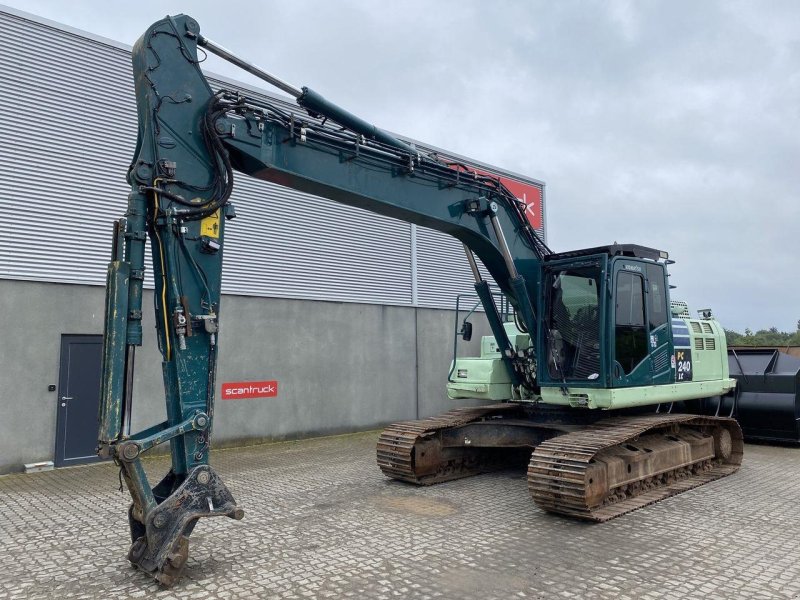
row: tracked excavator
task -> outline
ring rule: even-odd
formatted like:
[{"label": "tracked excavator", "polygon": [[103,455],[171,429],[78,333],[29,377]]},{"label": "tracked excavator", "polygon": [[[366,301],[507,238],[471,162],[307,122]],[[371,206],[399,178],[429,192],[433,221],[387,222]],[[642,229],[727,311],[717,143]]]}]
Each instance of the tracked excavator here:
[{"label": "tracked excavator", "polygon": [[[391,478],[418,484],[430,484],[495,469],[521,457],[528,461],[529,487],[536,505],[548,512],[599,522],[737,471],[742,458],[742,434],[735,420],[720,415],[720,398],[736,386],[729,374],[723,330],[710,313],[693,320],[682,307],[671,308],[665,252],[629,243],[552,253],[525,217],[525,205],[498,179],[427,153],[342,109],[307,87],[298,88],[237,57],[201,34],[197,21],[182,14],[152,24],[132,49],[138,112],[138,140],[127,178],[131,187],[125,216],[115,223],[113,253],[108,272],[98,453],[116,460],[132,499],[128,514],[131,539],[128,560],[167,587],[177,581],[187,560],[189,536],[200,518],[218,516],[241,519],[244,512],[208,461],[212,434],[225,229],[236,214],[230,200],[234,171],[446,233],[462,241],[491,335],[484,339],[481,357],[458,359],[447,387],[450,397],[484,400],[479,407],[457,409],[440,416],[390,425],[380,436],[376,455],[380,469]],[[162,355],[167,420],[137,433],[131,432],[135,348],[142,344],[142,291],[147,240],[152,248],[157,342]],[[210,51],[295,97],[298,110],[224,89],[213,91],[200,68],[200,57]],[[156,445],[170,443],[171,469],[153,486],[142,465],[142,455]],[[481,262],[514,315],[510,322],[501,317],[492,287],[477,265]]]}]

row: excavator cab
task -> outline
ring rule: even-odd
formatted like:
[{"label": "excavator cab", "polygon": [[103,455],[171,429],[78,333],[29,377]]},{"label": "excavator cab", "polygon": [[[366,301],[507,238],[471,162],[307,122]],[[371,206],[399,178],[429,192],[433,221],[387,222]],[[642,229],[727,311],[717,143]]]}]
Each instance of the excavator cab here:
[{"label": "excavator cab", "polygon": [[[543,272],[544,290],[540,312],[543,317],[540,329],[538,381],[544,389],[587,388],[593,389],[640,388],[674,382],[676,378],[672,363],[673,349],[665,252],[632,245],[616,245],[551,255],[546,260]],[[499,399],[526,399],[513,385],[513,381],[501,359],[501,351],[493,336],[484,336],[480,357],[468,358],[454,356],[448,381],[448,393],[451,398],[479,398],[495,401]],[[516,353],[531,346],[530,335],[518,328],[516,322],[508,315],[503,326]],[[529,395],[527,399],[537,401],[539,396]]]},{"label": "excavator cab", "polygon": [[614,388],[647,386],[675,381],[671,363],[672,349],[667,278],[665,266],[666,253],[641,246],[627,245],[614,245],[551,255],[545,264],[544,316],[540,355],[547,358],[546,369],[541,369],[540,382],[544,385]]}]

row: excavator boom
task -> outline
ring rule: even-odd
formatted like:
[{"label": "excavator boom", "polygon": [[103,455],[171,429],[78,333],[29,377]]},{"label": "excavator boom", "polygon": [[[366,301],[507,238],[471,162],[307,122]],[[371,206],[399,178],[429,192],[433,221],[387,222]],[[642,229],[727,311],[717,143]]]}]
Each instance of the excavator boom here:
[{"label": "excavator boom", "polygon": [[[114,257],[109,266],[98,452],[119,462],[133,501],[129,515],[132,543],[129,560],[167,585],[176,581],[188,553],[188,535],[200,517],[221,516],[241,519],[243,512],[208,463],[213,420],[222,267],[226,222],[236,217],[230,198],[235,171],[439,230],[457,237],[483,262],[515,306],[527,326],[536,327],[533,303],[538,291],[541,257],[550,252],[524,217],[525,206],[498,180],[425,154],[329,102],[309,88],[298,89],[241,60],[201,35],[197,22],[185,15],[165,18],[151,26],[133,47],[133,64],[139,123],[136,151],[127,176],[131,187],[126,215],[115,224]],[[142,293],[145,243],[152,248],[158,346],[162,354],[168,419],[136,434],[129,431],[135,350],[142,342]],[[248,99],[230,90],[213,91],[199,67],[198,44],[243,67],[292,94],[305,112],[287,113],[280,106]],[[165,441],[171,444],[172,467],[160,483],[151,487],[141,464],[141,454]],[[534,377],[505,340],[507,366],[518,383]],[[493,329],[500,341],[505,333],[495,308],[490,308],[495,316]],[[480,292],[494,305],[487,283],[479,280]]]}]

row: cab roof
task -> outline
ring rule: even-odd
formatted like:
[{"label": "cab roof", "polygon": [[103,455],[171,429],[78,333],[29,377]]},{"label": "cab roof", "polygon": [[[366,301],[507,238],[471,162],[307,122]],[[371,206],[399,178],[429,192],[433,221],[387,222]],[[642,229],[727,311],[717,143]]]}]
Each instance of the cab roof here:
[{"label": "cab roof", "polygon": [[550,254],[545,257],[545,261],[549,261],[600,254],[607,254],[610,256],[622,256],[636,258],[643,258],[656,261],[668,259],[668,252],[635,244],[613,244],[609,245]]}]

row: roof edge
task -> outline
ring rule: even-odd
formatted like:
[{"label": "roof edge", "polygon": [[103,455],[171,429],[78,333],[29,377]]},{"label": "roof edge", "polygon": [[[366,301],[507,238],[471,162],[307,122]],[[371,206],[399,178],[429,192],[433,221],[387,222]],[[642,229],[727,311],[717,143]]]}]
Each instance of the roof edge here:
[{"label": "roof edge", "polygon": [[[90,40],[128,53],[132,52],[132,46],[124,43],[77,28],[18,9],[0,3],[0,12],[78,37]],[[545,188],[545,183],[538,179],[522,174],[438,147],[422,141],[387,130],[390,134],[433,152],[440,153],[450,158],[466,161],[475,166],[502,176],[506,176]],[[293,103],[291,97],[258,87],[227,76],[223,76],[213,72],[204,70],[204,74],[208,77],[222,82],[231,84],[275,99]]]}]

